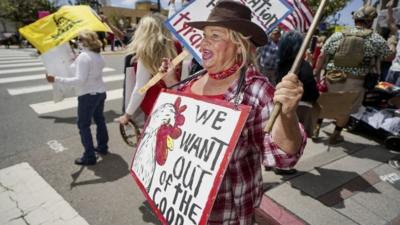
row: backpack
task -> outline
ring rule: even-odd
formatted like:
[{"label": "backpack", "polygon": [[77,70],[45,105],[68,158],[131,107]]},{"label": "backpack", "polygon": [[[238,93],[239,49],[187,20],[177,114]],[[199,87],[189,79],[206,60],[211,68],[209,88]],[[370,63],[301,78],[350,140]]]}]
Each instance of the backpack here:
[{"label": "backpack", "polygon": [[344,37],[341,41],[337,50],[333,58],[334,64],[335,66],[344,67],[358,67],[362,66],[364,59],[364,42],[366,38],[372,34],[372,30],[364,30],[362,31],[358,31],[354,33],[347,31],[342,32]]}]

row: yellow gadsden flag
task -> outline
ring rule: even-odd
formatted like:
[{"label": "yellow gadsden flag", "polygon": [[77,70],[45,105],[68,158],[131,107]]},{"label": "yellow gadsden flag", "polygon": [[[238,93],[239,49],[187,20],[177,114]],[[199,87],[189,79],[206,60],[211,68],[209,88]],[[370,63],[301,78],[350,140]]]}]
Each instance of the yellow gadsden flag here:
[{"label": "yellow gadsden flag", "polygon": [[52,48],[69,41],[78,35],[79,32],[83,30],[102,31],[111,32],[109,27],[100,21],[100,19],[89,6],[62,6],[57,12],[40,19],[33,23],[19,29],[19,32],[36,48],[42,53],[46,52]]}]

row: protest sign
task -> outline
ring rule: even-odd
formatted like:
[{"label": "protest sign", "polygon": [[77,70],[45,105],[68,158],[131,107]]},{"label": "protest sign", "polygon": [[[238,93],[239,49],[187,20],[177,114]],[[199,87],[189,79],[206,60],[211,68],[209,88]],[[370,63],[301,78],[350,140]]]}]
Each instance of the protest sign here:
[{"label": "protest sign", "polygon": [[[383,10],[382,10],[378,13],[377,22],[378,23],[380,27],[383,27],[387,28],[388,26],[388,11],[389,10],[385,9]],[[396,7],[398,8],[393,8],[393,16],[396,22],[400,20],[400,7]]]},{"label": "protest sign", "polygon": [[250,110],[249,106],[239,105],[237,109],[233,104],[220,100],[211,101],[204,97],[183,93],[168,91],[160,94],[147,121],[131,166],[131,173],[140,188],[145,195],[156,215],[164,225],[205,225],[207,220],[234,149]]},{"label": "protest sign", "polygon": [[[205,21],[213,8],[217,2],[217,0],[197,0],[190,3],[179,11],[173,16],[168,19],[165,24],[168,28],[175,36],[190,52],[194,56],[198,62],[201,62],[201,56],[199,51],[200,43],[202,39],[202,32],[194,28],[189,27],[186,23],[193,21]],[[292,12],[292,9],[286,1],[287,0],[277,0],[273,1],[269,0],[235,0],[249,7],[252,12],[252,21],[262,27],[267,33],[275,27]]]},{"label": "protest sign", "polygon": [[[41,59],[46,69],[46,72],[51,75],[55,75],[59,77],[70,77],[74,76],[74,72],[71,66],[75,57],[73,52],[68,42],[58,46],[48,51],[40,56]],[[53,101],[56,102],[62,101],[66,95],[73,92],[75,88],[64,84],[56,83],[51,84],[53,85]]]}]

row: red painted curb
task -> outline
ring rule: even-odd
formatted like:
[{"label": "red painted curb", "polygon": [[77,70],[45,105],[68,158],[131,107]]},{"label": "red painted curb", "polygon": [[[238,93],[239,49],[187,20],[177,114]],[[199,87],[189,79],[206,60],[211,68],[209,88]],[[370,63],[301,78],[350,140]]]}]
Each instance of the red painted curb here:
[{"label": "red painted curb", "polygon": [[256,222],[260,225],[306,225],[306,223],[296,216],[277,203],[267,196],[263,194],[263,197],[261,201],[260,207],[256,209]]}]

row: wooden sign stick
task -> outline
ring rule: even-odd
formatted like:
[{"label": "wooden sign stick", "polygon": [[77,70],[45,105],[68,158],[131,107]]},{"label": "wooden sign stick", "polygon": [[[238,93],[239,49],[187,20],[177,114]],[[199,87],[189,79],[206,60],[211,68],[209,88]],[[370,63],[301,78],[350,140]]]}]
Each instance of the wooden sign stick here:
[{"label": "wooden sign stick", "polygon": [[[153,86],[164,77],[166,73],[163,73],[159,72],[154,76],[153,76],[151,80],[142,87],[139,89],[139,93],[143,95],[144,94],[146,93],[149,88]],[[182,61],[189,55],[189,53],[188,51],[184,49],[181,53],[172,60],[172,63],[174,67],[176,66]]]},{"label": "wooden sign stick", "polygon": [[[308,31],[299,51],[291,68],[290,73],[298,74],[304,55],[314,32],[321,18],[324,9],[328,1],[329,0],[322,0],[319,6],[312,23]],[[273,110],[270,117],[264,130],[268,133],[270,133],[275,122],[281,111],[282,105],[280,102],[276,102]]]}]

